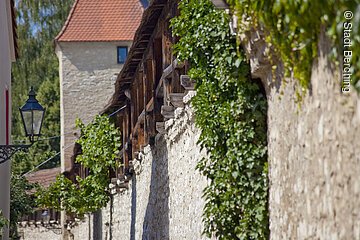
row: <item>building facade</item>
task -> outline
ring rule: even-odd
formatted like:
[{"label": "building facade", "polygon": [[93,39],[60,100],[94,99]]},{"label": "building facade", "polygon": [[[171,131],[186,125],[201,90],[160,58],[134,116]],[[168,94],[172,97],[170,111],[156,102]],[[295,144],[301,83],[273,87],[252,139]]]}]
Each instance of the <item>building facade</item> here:
[{"label": "building facade", "polygon": [[[11,93],[11,62],[15,61],[16,56],[15,25],[14,2],[9,0],[0,1],[0,79],[0,145],[7,145],[11,143]],[[11,164],[9,160],[7,162],[0,164],[0,208],[7,219],[9,219],[10,195],[10,170]],[[3,240],[8,239],[8,229],[4,229]]]},{"label": "building facade", "polygon": [[74,143],[77,137],[77,131],[75,127],[75,121],[78,117],[85,123],[89,123],[106,105],[114,90],[114,84],[118,73],[121,69],[124,63],[134,35],[139,24],[143,10],[143,6],[139,0],[123,0],[119,1],[109,0],[76,0],[67,20],[62,30],[56,38],[56,52],[59,59],[59,65],[61,100],[61,160],[62,172],[71,172],[73,167],[74,163],[71,159],[73,155]]}]

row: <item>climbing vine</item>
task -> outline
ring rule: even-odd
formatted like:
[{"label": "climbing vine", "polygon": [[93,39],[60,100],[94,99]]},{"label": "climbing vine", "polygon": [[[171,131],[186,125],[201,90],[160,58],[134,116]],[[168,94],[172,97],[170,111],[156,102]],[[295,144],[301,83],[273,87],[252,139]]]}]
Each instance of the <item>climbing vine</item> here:
[{"label": "climbing vine", "polygon": [[209,237],[214,234],[220,239],[267,239],[269,234],[268,225],[268,196],[267,140],[266,113],[267,109],[266,98],[259,86],[254,80],[250,79],[249,65],[241,49],[237,48],[235,37],[231,35],[229,28],[229,16],[223,11],[215,10],[211,2],[207,0],[183,0],[179,2],[180,15],[172,19],[173,34],[181,38],[173,49],[180,60],[188,60],[191,67],[188,73],[192,79],[196,80],[196,87],[197,93],[192,102],[196,115],[196,124],[201,130],[201,135],[199,141],[200,146],[206,149],[208,156],[199,161],[197,167],[210,181],[204,191],[205,205],[203,215],[203,219],[205,227],[204,232]]},{"label": "climbing vine", "polygon": [[[260,24],[264,26],[268,34],[266,40],[270,47],[274,46],[275,56],[280,57],[284,64],[285,76],[289,76],[293,73],[294,78],[298,80],[302,88],[300,92],[304,93],[309,86],[311,73],[312,63],[319,53],[318,44],[321,29],[324,29],[331,42],[331,48],[332,58],[337,65],[345,63],[343,53],[344,50],[352,51],[351,64],[352,83],[357,90],[360,91],[360,49],[357,47],[360,43],[360,0],[284,0],[280,1],[276,0],[228,0],[234,10],[236,10],[239,19],[246,19],[246,21],[239,21],[239,32],[242,33],[248,30],[252,27],[257,28]],[[346,41],[351,41],[349,49],[345,44]],[[346,15],[346,11],[350,11],[354,16]],[[343,67],[342,71],[347,72],[346,66]]]},{"label": "climbing vine", "polygon": [[105,206],[110,198],[108,187],[109,181],[109,169],[116,167],[116,159],[119,152],[120,144],[120,132],[114,125],[109,123],[109,118],[105,116],[97,116],[90,124],[86,125],[78,119],[75,124],[81,129],[81,138],[76,142],[82,146],[82,154],[76,157],[76,161],[89,170],[89,175],[84,178],[77,177],[75,184],[69,179],[62,175],[58,176],[55,182],[47,190],[43,189],[37,193],[37,202],[40,207],[53,208],[60,210],[64,210],[69,213],[73,213],[81,217],[86,213],[93,212]]}]

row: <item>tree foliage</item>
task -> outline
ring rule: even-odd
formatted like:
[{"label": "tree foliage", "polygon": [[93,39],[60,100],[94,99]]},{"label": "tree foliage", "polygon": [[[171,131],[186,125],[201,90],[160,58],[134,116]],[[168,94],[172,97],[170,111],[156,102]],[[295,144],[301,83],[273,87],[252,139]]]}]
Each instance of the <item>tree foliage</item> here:
[{"label": "tree foliage", "polygon": [[5,228],[9,223],[8,219],[6,219],[3,215],[2,210],[0,210],[0,237],[2,237],[3,233],[4,226]]},{"label": "tree foliage", "polygon": [[[266,40],[270,46],[274,47],[276,57],[280,57],[284,64],[286,77],[293,73],[294,78],[298,80],[302,88],[300,92],[305,92],[309,86],[313,60],[319,56],[318,44],[319,40],[320,32],[323,27],[331,41],[331,51],[336,64],[343,64],[343,50],[352,50],[351,64],[352,68],[352,82],[357,90],[360,90],[360,49],[355,47],[360,44],[360,0],[284,0],[280,1],[274,0],[227,0],[236,11],[240,19],[247,19],[247,24],[240,23],[240,34],[246,31],[253,27],[264,26],[268,34]],[[344,23],[351,24],[350,34],[350,38],[352,42],[350,49],[344,48]],[[345,11],[350,11],[354,14],[350,20],[344,17]]]},{"label": "tree foliage", "polygon": [[[54,50],[53,40],[60,30],[65,21],[70,9],[73,0],[23,0],[21,1],[15,1],[17,13],[17,39],[19,50],[19,57],[12,67],[12,86],[11,90],[12,98],[12,138],[15,144],[18,144],[25,140],[23,127],[18,109],[24,104],[28,97],[28,91],[30,86],[34,86],[37,90],[39,102],[47,109],[45,115],[42,131],[44,137],[60,135],[60,98],[58,70],[58,62]],[[12,160],[12,173],[10,190],[11,194],[10,215],[10,236],[16,238],[17,234],[16,224],[22,216],[30,213],[33,209],[35,205],[32,197],[29,191],[36,186],[28,183],[25,178],[20,176],[24,173],[28,171],[41,162],[49,158],[60,150],[60,138],[53,138],[48,140],[35,143],[27,152],[21,152],[15,155]],[[52,167],[58,164],[59,157],[41,167],[45,168]]]},{"label": "tree foliage", "polygon": [[[28,91],[31,85],[37,90],[39,102],[47,109],[43,126],[42,133],[44,137],[60,135],[60,128],[59,124],[60,118],[60,98],[58,70],[58,61],[55,53],[53,40],[60,31],[65,21],[71,7],[73,0],[56,0],[52,1],[44,0],[23,0],[21,1],[16,1],[17,17],[17,30],[19,53],[19,57],[12,68],[12,138],[16,141],[26,140],[24,137],[24,131],[18,109],[24,104],[27,99]],[[34,166],[56,152],[60,150],[60,137],[48,140],[39,142],[29,150],[29,154],[21,154],[15,157],[15,164],[12,166],[20,166],[14,171],[21,172],[25,172],[29,170]],[[57,164],[59,158],[55,158],[54,161],[42,167],[50,167]]]},{"label": "tree foliage", "polygon": [[250,79],[249,66],[243,52],[237,46],[235,37],[231,35],[229,27],[229,16],[223,11],[215,10],[211,2],[207,0],[183,0],[179,3],[180,15],[172,20],[173,33],[181,38],[175,46],[176,55],[181,60],[188,60],[191,67],[188,74],[196,81],[197,95],[191,100],[196,114],[196,124],[201,130],[201,135],[199,141],[201,147],[207,149],[208,157],[200,160],[196,168],[211,181],[204,191],[205,204],[203,218],[205,225],[204,233],[210,237],[214,234],[220,239],[267,239],[269,234],[268,223],[268,195],[267,138],[266,113],[267,109],[266,98],[256,83]]},{"label": "tree foliage", "polygon": [[25,177],[13,174],[12,174],[11,178],[10,197],[10,238],[15,239],[19,238],[17,230],[17,224],[20,220],[22,216],[26,215],[32,212],[35,206],[35,202],[31,193],[31,191],[36,189],[37,185],[28,182]]},{"label": "tree foliage", "polygon": [[76,177],[77,184],[62,175],[58,176],[56,182],[52,184],[47,190],[43,189],[37,193],[37,202],[39,206],[54,208],[60,210],[64,210],[69,213],[73,213],[81,217],[86,213],[93,212],[105,206],[110,198],[108,189],[109,179],[109,169],[116,167],[116,159],[119,153],[120,143],[120,132],[114,125],[109,122],[109,118],[105,116],[96,116],[94,120],[89,124],[85,125],[78,119],[76,125],[81,129],[81,137],[77,142],[82,146],[82,154],[76,157],[76,161],[89,170],[89,175],[84,178]]}]

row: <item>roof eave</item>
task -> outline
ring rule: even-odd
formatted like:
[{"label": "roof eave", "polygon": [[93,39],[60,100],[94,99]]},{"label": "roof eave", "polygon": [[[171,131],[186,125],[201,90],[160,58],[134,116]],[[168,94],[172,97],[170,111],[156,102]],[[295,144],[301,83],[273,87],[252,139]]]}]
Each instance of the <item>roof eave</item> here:
[{"label": "roof eave", "polygon": [[[129,78],[131,83],[136,75],[137,68],[141,61],[135,60],[131,57],[136,54],[134,53],[139,50],[141,54],[142,59],[145,53],[149,43],[156,27],[156,25],[151,25],[149,20],[158,22],[158,20],[161,15],[163,9],[169,0],[153,0],[150,4],[145,10],[143,14],[141,22],[135,34],[134,40],[129,52],[128,57],[122,69],[118,75],[115,85],[115,92],[112,97],[108,105],[104,109],[103,113],[107,113],[112,111],[117,107],[125,104],[126,99],[124,91],[129,84]],[[138,66],[130,71],[130,65],[135,65]],[[145,48],[139,44],[141,40],[141,45],[144,45],[144,40],[146,43],[145,50],[140,51]],[[151,35],[147,34],[151,31]],[[144,35],[148,36],[144,39]],[[134,73],[130,76],[128,75]],[[136,55],[139,55],[137,52]],[[143,33],[147,32],[146,34]],[[140,57],[138,56],[137,59]]]}]

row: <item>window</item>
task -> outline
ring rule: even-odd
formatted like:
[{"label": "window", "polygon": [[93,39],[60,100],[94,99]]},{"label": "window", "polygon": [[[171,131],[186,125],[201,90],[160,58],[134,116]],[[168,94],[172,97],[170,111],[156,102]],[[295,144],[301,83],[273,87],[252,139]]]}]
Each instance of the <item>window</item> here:
[{"label": "window", "polygon": [[128,52],[128,48],[126,47],[120,46],[118,47],[117,48],[117,62],[120,64],[124,64],[126,60]]},{"label": "window", "polygon": [[145,9],[146,8],[147,8],[149,4],[149,1],[147,0],[140,0],[140,1]]}]

